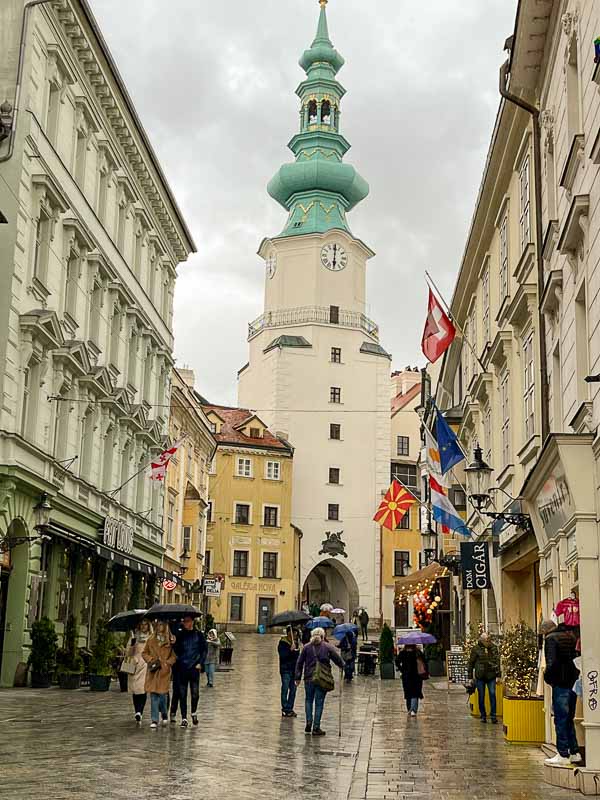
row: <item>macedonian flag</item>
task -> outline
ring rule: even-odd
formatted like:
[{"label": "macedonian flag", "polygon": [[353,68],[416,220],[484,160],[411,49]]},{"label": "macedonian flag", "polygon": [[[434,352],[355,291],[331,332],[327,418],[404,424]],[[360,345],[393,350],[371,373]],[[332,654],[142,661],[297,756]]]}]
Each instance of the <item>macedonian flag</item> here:
[{"label": "macedonian flag", "polygon": [[405,514],[417,500],[407,489],[394,479],[389,489],[381,503],[373,519],[382,526],[392,530],[396,530]]}]

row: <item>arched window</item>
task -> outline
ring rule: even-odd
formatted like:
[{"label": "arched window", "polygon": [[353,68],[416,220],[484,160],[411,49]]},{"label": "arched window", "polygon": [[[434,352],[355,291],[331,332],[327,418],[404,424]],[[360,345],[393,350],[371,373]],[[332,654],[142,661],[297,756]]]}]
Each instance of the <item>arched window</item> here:
[{"label": "arched window", "polygon": [[317,122],[317,104],[316,100],[310,100],[308,106],[308,119],[309,125],[316,124]]},{"label": "arched window", "polygon": [[321,121],[323,125],[331,125],[331,105],[329,100],[323,100],[321,107]]}]

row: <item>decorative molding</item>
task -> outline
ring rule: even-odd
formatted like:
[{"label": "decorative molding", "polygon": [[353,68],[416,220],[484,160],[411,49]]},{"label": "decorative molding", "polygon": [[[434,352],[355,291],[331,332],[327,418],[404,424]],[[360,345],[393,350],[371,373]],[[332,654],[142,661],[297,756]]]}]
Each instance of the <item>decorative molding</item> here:
[{"label": "decorative molding", "polygon": [[570,39],[572,36],[578,37],[578,30],[579,12],[576,7],[574,10],[566,12],[562,15],[561,20],[562,29],[566,37]]},{"label": "decorative molding", "polygon": [[560,186],[570,193],[572,189],[574,182],[580,163],[583,161],[585,153],[585,138],[583,134],[576,134],[573,138],[564,166],[559,182]]},{"label": "decorative molding", "polygon": [[540,306],[543,313],[548,315],[553,316],[558,312],[562,299],[563,275],[561,269],[555,269],[547,273],[547,277],[541,299]]},{"label": "decorative molding", "polygon": [[542,244],[542,256],[545,262],[549,262],[555,250],[559,231],[557,219],[552,219],[548,221]]},{"label": "decorative molding", "polygon": [[589,208],[589,195],[577,195],[573,199],[559,238],[557,249],[561,254],[566,256],[575,279],[578,273],[579,260],[584,258]]}]

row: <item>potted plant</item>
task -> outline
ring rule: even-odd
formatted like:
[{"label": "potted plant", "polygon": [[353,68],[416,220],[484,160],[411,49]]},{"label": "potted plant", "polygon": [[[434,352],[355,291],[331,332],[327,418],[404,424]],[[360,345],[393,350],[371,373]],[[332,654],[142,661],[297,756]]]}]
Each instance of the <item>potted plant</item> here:
[{"label": "potted plant", "polygon": [[90,670],[89,678],[91,691],[108,691],[110,687],[110,683],[113,671],[112,664],[114,649],[114,644],[113,637],[107,626],[109,618],[103,617],[96,622],[96,634],[95,641],[91,649]]},{"label": "potted plant", "polygon": [[78,627],[74,615],[70,615],[66,623],[64,632],[63,647],[57,652],[57,673],[59,686],[63,689],[76,689],[80,688],[83,669],[83,661],[77,647],[78,633]]},{"label": "potted plant", "polygon": [[394,643],[392,631],[386,622],[383,627],[380,637],[379,646],[380,674],[381,679],[395,679],[394,654]]},{"label": "potted plant", "polygon": [[438,642],[437,643],[424,646],[424,655],[427,661],[429,674],[433,677],[440,677],[445,675],[445,652],[442,644]]},{"label": "potted plant", "polygon": [[507,741],[541,743],[545,741],[544,699],[535,694],[538,672],[538,642],[536,632],[523,621],[505,630],[500,649],[501,653],[504,682],[503,715],[504,734]]},{"label": "potted plant", "polygon": [[31,682],[32,688],[48,688],[51,684],[53,675],[56,667],[57,645],[58,639],[54,625],[47,616],[32,624],[31,635],[31,650],[28,662],[32,676]]}]

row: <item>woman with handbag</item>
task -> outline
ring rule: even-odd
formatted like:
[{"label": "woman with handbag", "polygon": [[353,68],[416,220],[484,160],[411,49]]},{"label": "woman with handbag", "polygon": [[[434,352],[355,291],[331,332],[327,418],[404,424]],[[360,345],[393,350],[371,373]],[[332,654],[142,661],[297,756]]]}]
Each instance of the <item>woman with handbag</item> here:
[{"label": "woman with handbag", "polygon": [[145,684],[145,690],[150,693],[151,705],[151,728],[156,730],[161,716],[163,726],[168,725],[168,703],[172,666],[177,660],[172,645],[172,636],[168,624],[163,622],[157,622],[154,626],[154,631],[146,643],[142,656],[147,665]]},{"label": "woman with handbag", "polygon": [[128,691],[132,696],[136,724],[141,724],[147,697],[145,685],[147,665],[142,656],[143,651],[151,633],[151,628],[148,621],[142,621],[134,631],[126,651],[125,658],[120,669],[128,674]]},{"label": "woman with handbag", "polygon": [[305,733],[323,737],[325,733],[320,726],[325,700],[327,692],[332,691],[334,687],[334,681],[331,666],[331,660],[342,670],[345,665],[335,648],[325,640],[325,632],[323,628],[315,628],[312,632],[310,643],[304,647],[297,662],[295,675],[297,687],[304,672],[305,692],[305,706],[306,720]]},{"label": "woman with handbag", "polygon": [[426,659],[422,652],[418,649],[416,645],[405,645],[403,649],[399,652],[396,658],[396,667],[401,673],[404,693],[408,714],[412,717],[416,717],[419,705],[419,700],[423,698],[422,688],[424,680],[428,680],[429,676]]}]

